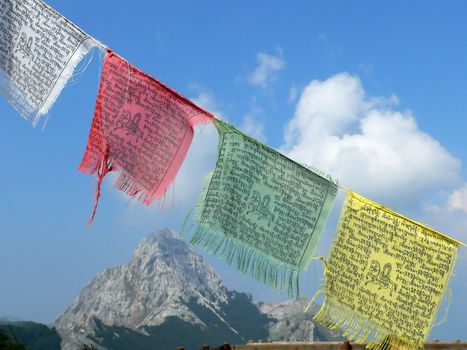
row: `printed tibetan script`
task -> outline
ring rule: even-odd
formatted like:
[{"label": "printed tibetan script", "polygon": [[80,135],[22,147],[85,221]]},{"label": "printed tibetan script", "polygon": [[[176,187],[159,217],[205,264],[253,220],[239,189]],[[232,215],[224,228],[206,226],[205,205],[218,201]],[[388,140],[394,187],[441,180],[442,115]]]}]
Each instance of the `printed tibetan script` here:
[{"label": "printed tibetan script", "polygon": [[80,167],[81,171],[90,174],[97,172],[99,181],[111,170],[119,171],[120,175],[115,185],[120,190],[148,205],[154,200],[162,197],[173,180],[184,159],[193,137],[193,126],[198,123],[209,121],[214,117],[166,86],[128,63],[109,50],[106,55],[90,134],[86,151]]},{"label": "printed tibetan script", "polygon": [[[231,126],[221,122],[216,122],[220,135],[219,154],[217,164],[204,196],[200,200],[202,209],[198,215],[199,229],[192,240],[215,252],[221,244],[226,244],[224,260],[231,263],[233,254],[237,256],[237,264],[243,272],[249,271],[255,278],[273,287],[281,287],[288,286],[290,291],[292,278],[298,277],[298,271],[305,269],[321,238],[337,189],[336,184],[240,132]],[[295,294],[299,291],[295,290],[291,294]]]},{"label": "printed tibetan script", "polygon": [[0,92],[24,118],[28,119],[35,125],[41,116],[45,114],[53,104],[73,73],[76,66],[87,52],[98,43],[75,25],[40,0],[0,0]]},{"label": "printed tibetan script", "polygon": [[342,331],[351,340],[370,341],[370,347],[381,348],[387,346],[413,348],[422,347],[430,331],[453,268],[459,242],[402,216],[355,193],[349,191],[338,229],[326,267],[327,286],[325,303],[316,317],[317,322]]}]

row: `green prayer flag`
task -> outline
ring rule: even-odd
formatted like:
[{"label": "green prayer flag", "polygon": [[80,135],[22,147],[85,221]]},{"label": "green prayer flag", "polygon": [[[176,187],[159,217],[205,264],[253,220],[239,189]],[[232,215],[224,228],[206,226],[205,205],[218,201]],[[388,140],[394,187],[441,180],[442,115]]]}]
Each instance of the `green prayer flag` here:
[{"label": "green prayer flag", "polygon": [[287,290],[290,295],[299,296],[298,281],[299,271],[305,270],[318,245],[325,227],[337,190],[336,183],[291,160],[280,153],[241,132],[229,124],[221,121],[215,121],[220,137],[217,163],[213,173],[207,176],[204,190],[199,200],[194,218],[198,227],[190,243],[203,246],[212,255],[218,254],[228,265],[235,264],[240,271],[249,274],[257,280],[283,292]]}]

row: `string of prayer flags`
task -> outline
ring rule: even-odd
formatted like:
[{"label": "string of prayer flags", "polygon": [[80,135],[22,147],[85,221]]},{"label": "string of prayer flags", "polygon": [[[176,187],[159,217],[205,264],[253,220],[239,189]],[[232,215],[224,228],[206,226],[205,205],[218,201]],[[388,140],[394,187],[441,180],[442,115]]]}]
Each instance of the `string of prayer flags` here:
[{"label": "string of prayer flags", "polygon": [[197,229],[191,240],[192,244],[203,246],[210,254],[218,254],[228,264],[235,264],[239,270],[250,275],[257,280],[281,291],[287,290],[290,295],[298,295],[299,272],[306,268],[320,240],[337,191],[337,184],[300,165],[222,121],[214,122],[220,134],[220,139],[217,164],[213,173],[206,178],[206,184],[197,206],[194,220],[197,224]]},{"label": "string of prayer flags", "polygon": [[72,76],[76,67],[91,48],[99,44],[75,25],[40,0],[0,0],[0,92],[24,118],[36,125],[41,116],[45,115],[57,99],[61,91]]},{"label": "string of prayer flags", "polygon": [[392,211],[353,192],[349,191],[346,199],[335,239],[331,248],[329,257],[325,265],[326,286],[324,303],[313,319],[318,323],[340,332],[350,340],[360,343],[367,342],[369,348],[378,350],[423,348],[433,323],[452,272],[460,242]]},{"label": "string of prayer flags", "polygon": [[162,197],[173,180],[184,159],[193,137],[193,126],[198,123],[210,121],[214,117],[174,91],[130,64],[114,53],[108,50],[104,59],[103,71],[87,148],[79,169],[82,173],[93,174],[97,172],[98,182],[95,207],[90,222],[91,223],[95,214],[100,194],[100,186],[107,173],[113,170],[121,172],[114,187],[149,206],[154,200]]}]

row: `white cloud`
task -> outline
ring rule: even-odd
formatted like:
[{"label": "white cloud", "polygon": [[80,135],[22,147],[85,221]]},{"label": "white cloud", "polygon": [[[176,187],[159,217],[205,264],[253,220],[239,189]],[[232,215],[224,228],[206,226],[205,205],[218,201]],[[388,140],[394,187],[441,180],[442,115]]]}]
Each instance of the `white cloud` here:
[{"label": "white cloud", "polygon": [[296,99],[298,95],[298,90],[296,86],[294,85],[290,87],[289,92],[288,102],[290,103],[295,102]]},{"label": "white cloud", "polygon": [[467,212],[467,183],[465,183],[462,187],[454,191],[450,196],[448,200],[447,205],[449,210],[463,210],[466,214]]},{"label": "white cloud", "polygon": [[270,55],[266,53],[262,52],[257,54],[257,59],[258,65],[256,69],[252,72],[248,78],[249,83],[255,86],[259,86],[263,88],[267,88],[271,82],[275,79],[277,72],[284,69],[286,63],[283,57],[282,49],[277,49],[277,55]]},{"label": "white cloud", "polygon": [[266,141],[266,137],[264,133],[264,125],[262,122],[258,121],[254,114],[255,113],[250,113],[245,116],[245,117],[241,126],[241,130],[250,136],[254,137],[255,138],[264,142]]},{"label": "white cloud", "polygon": [[211,171],[214,167],[217,154],[218,138],[218,133],[213,123],[206,124],[195,127],[195,135],[185,161],[176,179],[176,190],[180,195],[180,199],[190,201],[195,200],[201,189],[205,175]]},{"label": "white cloud", "polygon": [[216,116],[221,118],[225,118],[222,108],[217,100],[213,94],[209,91],[202,89],[198,84],[192,84],[190,87],[191,90],[196,92],[198,94],[194,97],[190,98],[190,100],[199,106],[205,109]]},{"label": "white cloud", "polygon": [[441,205],[436,204],[432,205],[428,205],[424,207],[419,220],[420,221],[448,235],[461,241],[465,241],[467,236],[467,213],[462,210],[454,210],[450,207],[449,200]]},{"label": "white cloud", "polygon": [[253,137],[263,142],[266,142],[266,137],[264,131],[265,131],[265,127],[264,123],[259,120],[259,116],[263,113],[263,110],[260,106],[259,108],[257,100],[254,96],[250,101],[250,109],[244,117],[241,126],[240,124],[240,129],[248,135]]},{"label": "white cloud", "polygon": [[398,111],[394,108],[398,101],[394,95],[389,98],[368,98],[358,77],[342,72],[324,81],[313,80],[303,91],[296,108],[295,114],[286,127],[284,144],[281,150],[298,161],[306,163],[321,169],[338,178],[343,184],[377,199],[412,202],[417,201],[419,196],[429,191],[439,191],[439,186],[450,185],[459,180],[460,162],[446,151],[437,141],[419,129],[411,112],[407,111]]}]

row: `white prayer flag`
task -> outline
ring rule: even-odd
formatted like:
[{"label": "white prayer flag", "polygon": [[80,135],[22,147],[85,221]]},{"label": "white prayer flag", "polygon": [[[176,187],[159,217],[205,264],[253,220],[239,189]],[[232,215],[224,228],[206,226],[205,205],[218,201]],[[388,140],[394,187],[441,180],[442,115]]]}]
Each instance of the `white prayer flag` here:
[{"label": "white prayer flag", "polygon": [[0,0],[0,92],[24,118],[31,121],[34,126],[42,116],[47,113],[68,81],[72,76],[76,67],[81,60],[97,42],[71,22],[40,0]]}]

